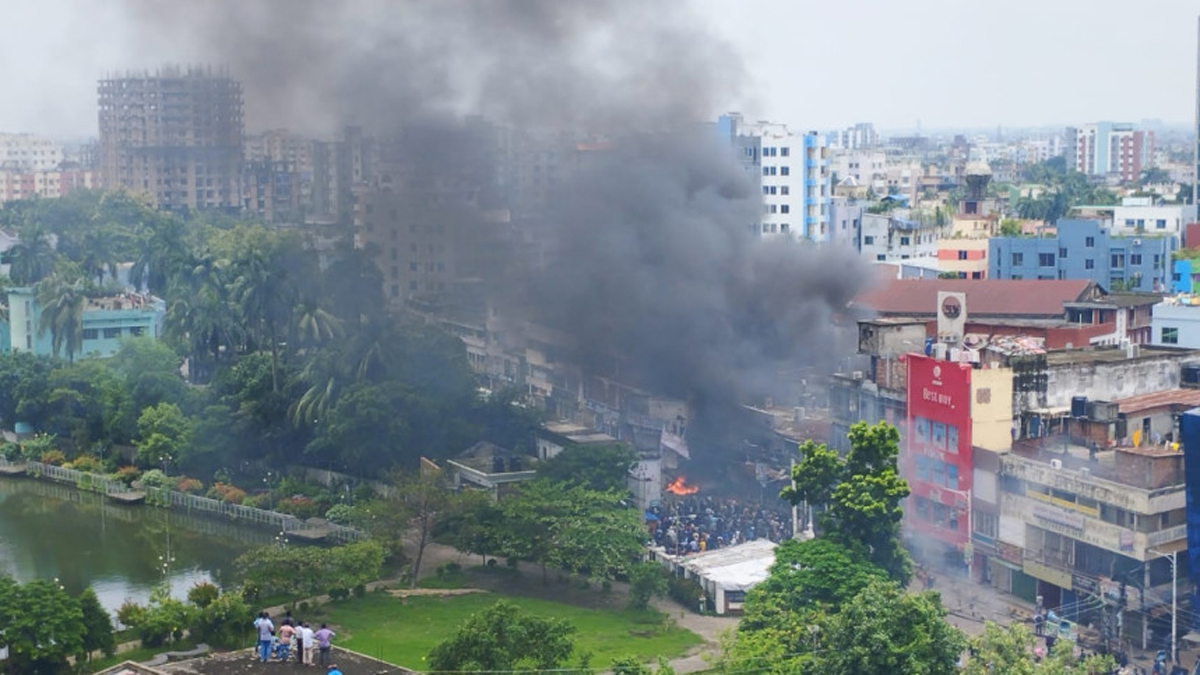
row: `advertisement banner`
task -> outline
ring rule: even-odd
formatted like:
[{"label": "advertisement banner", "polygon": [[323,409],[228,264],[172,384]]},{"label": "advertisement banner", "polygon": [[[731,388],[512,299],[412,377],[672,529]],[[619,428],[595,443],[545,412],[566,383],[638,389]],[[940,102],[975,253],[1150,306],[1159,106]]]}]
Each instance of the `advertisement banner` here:
[{"label": "advertisement banner", "polygon": [[910,484],[911,494],[906,510],[906,527],[922,535],[933,537],[960,550],[971,540],[968,526],[973,473],[971,437],[971,365],[935,359],[917,354],[909,354],[905,359],[907,367],[907,429],[902,446],[901,471]]}]

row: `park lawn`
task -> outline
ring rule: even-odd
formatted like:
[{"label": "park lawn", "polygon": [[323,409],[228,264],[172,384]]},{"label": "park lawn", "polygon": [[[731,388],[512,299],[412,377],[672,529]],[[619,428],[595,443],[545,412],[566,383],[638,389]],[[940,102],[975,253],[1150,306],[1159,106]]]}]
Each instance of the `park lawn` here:
[{"label": "park lawn", "polygon": [[328,621],[339,633],[334,644],[398,665],[418,670],[423,668],[423,659],[435,645],[451,636],[469,615],[487,608],[502,598],[535,615],[568,619],[577,629],[575,659],[580,653],[591,652],[591,668],[606,668],[615,657],[634,656],[644,660],[676,657],[703,641],[694,632],[675,626],[663,629],[664,615],[654,610],[645,611],[589,609],[549,601],[484,593],[442,597],[412,597],[404,601],[384,593],[372,593],[364,597],[329,604],[322,607]]}]

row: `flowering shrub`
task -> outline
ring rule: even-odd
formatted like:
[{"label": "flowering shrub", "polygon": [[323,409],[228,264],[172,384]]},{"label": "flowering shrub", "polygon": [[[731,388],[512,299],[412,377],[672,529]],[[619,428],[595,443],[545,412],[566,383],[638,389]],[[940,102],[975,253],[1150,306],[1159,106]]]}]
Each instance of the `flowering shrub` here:
[{"label": "flowering shrub", "polygon": [[137,479],[141,472],[136,466],[129,465],[119,467],[113,476],[113,479],[123,482],[127,485],[131,485],[133,481]]},{"label": "flowering shrub", "polygon": [[62,466],[66,460],[65,455],[60,450],[50,450],[42,453],[39,460],[41,463],[54,466]]},{"label": "flowering shrub", "polygon": [[246,498],[246,493],[241,489],[234,486],[223,483],[214,483],[210,488],[207,494],[208,497],[235,504],[242,504]]},{"label": "flowering shrub", "polygon": [[97,458],[91,455],[81,455],[68,464],[68,468],[72,468],[81,471],[91,473],[101,473],[103,469],[103,463]]},{"label": "flowering shrub", "polygon": [[203,484],[197,479],[187,476],[183,476],[176,482],[175,487],[177,491],[189,494],[200,494],[203,490]]}]

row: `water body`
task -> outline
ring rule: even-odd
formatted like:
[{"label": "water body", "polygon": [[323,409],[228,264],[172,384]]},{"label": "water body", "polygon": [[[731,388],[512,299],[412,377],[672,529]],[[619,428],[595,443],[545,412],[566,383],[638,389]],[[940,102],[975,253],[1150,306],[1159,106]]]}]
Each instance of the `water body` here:
[{"label": "water body", "polygon": [[[128,598],[144,604],[153,588],[168,580],[173,595],[182,598],[194,583],[209,581],[221,585],[230,581],[233,560],[250,547],[273,542],[275,533],[235,523],[156,507],[118,505],[97,494],[77,491],[72,487],[24,478],[0,478],[0,570],[22,582],[38,579],[56,579],[73,595],[90,586],[95,590],[102,605],[113,612]],[[163,559],[171,559],[164,572]]]}]

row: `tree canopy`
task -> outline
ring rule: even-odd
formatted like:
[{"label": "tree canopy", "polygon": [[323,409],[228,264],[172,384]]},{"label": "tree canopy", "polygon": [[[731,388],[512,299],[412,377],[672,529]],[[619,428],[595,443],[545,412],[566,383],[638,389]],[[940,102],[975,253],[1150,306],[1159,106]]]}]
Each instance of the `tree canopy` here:
[{"label": "tree canopy", "polygon": [[528,614],[509,602],[500,600],[495,605],[472,615],[462,624],[454,635],[435,646],[428,656],[429,669],[436,671],[505,671],[523,669],[554,669],[565,665],[574,651],[573,635],[576,628],[564,619],[543,618]]},{"label": "tree canopy", "polygon": [[537,470],[538,476],[554,482],[581,485],[591,490],[604,491],[611,490],[626,491],[629,470],[636,464],[637,456],[627,444],[591,445],[571,444],[550,459],[539,464]]}]

